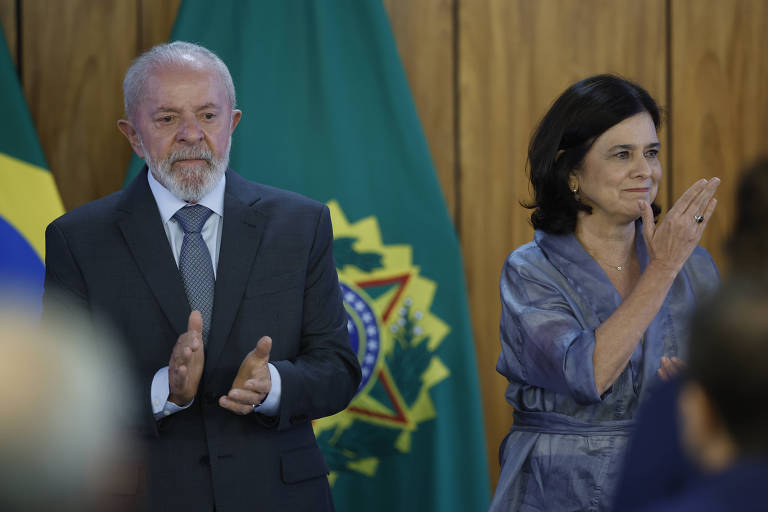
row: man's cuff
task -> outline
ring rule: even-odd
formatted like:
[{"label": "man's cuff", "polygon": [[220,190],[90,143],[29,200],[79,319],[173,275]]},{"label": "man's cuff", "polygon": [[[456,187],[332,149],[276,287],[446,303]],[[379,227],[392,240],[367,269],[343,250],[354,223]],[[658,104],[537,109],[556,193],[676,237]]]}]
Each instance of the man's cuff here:
[{"label": "man's cuff", "polygon": [[154,418],[158,420],[187,408],[192,405],[194,400],[184,406],[179,406],[172,402],[168,401],[169,393],[169,388],[168,365],[157,371],[154,376],[151,387],[151,401]]},{"label": "man's cuff", "polygon": [[266,398],[262,403],[254,408],[254,411],[269,416],[278,416],[281,394],[281,378],[279,372],[274,365],[268,362],[268,366],[270,373],[271,385],[271,389]]}]

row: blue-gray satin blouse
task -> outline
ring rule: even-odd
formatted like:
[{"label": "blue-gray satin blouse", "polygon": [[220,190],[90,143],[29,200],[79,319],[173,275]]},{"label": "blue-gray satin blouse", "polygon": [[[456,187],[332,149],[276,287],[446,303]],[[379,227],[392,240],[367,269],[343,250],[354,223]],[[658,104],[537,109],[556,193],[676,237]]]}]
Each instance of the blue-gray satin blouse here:
[{"label": "blue-gray satin blouse", "polygon": [[[674,281],[660,310],[638,344],[627,366],[610,389],[600,396],[596,392],[592,360],[596,328],[611,315],[621,302],[621,298],[601,267],[585,250],[574,235],[552,235],[536,230],[533,241],[518,248],[507,259],[501,278],[501,350],[497,370],[509,380],[506,399],[515,408],[514,425],[500,449],[501,476],[491,505],[490,511],[604,511],[609,509],[623,454],[636,410],[645,390],[655,377],[662,356],[685,357],[686,323],[694,304],[716,287],[720,280],[717,268],[705,249],[697,247]],[[639,221],[636,226],[635,248],[642,268],[647,267],[648,257]]]}]

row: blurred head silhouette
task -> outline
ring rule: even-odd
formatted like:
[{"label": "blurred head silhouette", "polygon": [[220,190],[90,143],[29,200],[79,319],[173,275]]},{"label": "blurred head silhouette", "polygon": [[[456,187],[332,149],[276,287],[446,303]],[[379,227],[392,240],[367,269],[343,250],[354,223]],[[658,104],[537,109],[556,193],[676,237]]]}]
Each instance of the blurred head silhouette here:
[{"label": "blurred head silhouette", "polygon": [[768,456],[768,344],[768,287],[759,280],[738,278],[728,283],[709,301],[702,305],[692,319],[688,376],[679,401],[680,406],[683,441],[690,456],[705,470],[716,471],[725,469],[742,457]]},{"label": "blurred head silhouette", "polygon": [[768,197],[768,159],[763,158],[741,172],[736,200],[736,217],[733,230],[729,239],[726,244],[726,250],[730,259],[730,267],[733,274],[764,278],[768,277],[768,268],[765,264],[768,260]]},{"label": "blurred head silhouette", "polygon": [[[9,297],[0,297],[0,351],[0,401],[3,411],[0,420],[0,511],[67,511],[96,510],[100,508],[100,500],[116,476],[114,462],[123,456],[119,452],[129,446],[120,419],[134,407],[124,363],[106,330],[96,327],[85,317],[68,312],[66,317],[51,311],[43,324],[16,294],[11,304]],[[124,399],[115,402],[116,396]]]}]

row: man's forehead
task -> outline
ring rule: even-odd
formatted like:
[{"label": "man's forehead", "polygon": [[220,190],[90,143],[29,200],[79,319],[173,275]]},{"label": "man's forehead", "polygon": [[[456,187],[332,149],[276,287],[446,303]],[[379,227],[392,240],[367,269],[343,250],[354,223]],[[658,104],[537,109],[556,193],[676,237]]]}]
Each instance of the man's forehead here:
[{"label": "man's forehead", "polygon": [[176,62],[164,64],[160,64],[153,67],[148,74],[147,81],[163,82],[166,81],[192,81],[207,80],[220,82],[223,87],[224,83],[216,67],[212,63],[199,59],[191,58],[183,63]]},{"label": "man's forehead", "polygon": [[222,108],[227,101],[227,89],[219,74],[209,68],[180,66],[174,65],[156,69],[148,76],[142,101],[144,105],[152,110],[167,109],[179,109],[182,105],[187,107],[191,105],[196,108],[213,107]]}]

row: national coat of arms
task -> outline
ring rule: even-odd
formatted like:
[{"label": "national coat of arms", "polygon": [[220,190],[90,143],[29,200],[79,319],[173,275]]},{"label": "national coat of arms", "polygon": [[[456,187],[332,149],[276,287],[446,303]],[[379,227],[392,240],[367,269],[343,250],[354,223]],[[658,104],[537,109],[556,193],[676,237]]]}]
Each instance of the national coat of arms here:
[{"label": "national coat of arms", "polygon": [[429,393],[431,388],[450,376],[450,371],[434,352],[449,332],[449,326],[429,312],[437,285],[419,274],[421,270],[412,263],[412,248],[407,245],[383,245],[379,225],[375,217],[367,217],[353,224],[348,222],[337,202],[328,203],[334,228],[334,251],[344,303],[348,316],[348,328],[352,345],[358,356],[362,370],[362,381],[355,397],[347,409],[333,416],[314,421],[314,429],[320,446],[331,469],[330,480],[332,484],[343,472],[357,472],[369,476],[375,475],[380,459],[410,452],[412,435],[421,423],[435,418],[436,412]]}]

